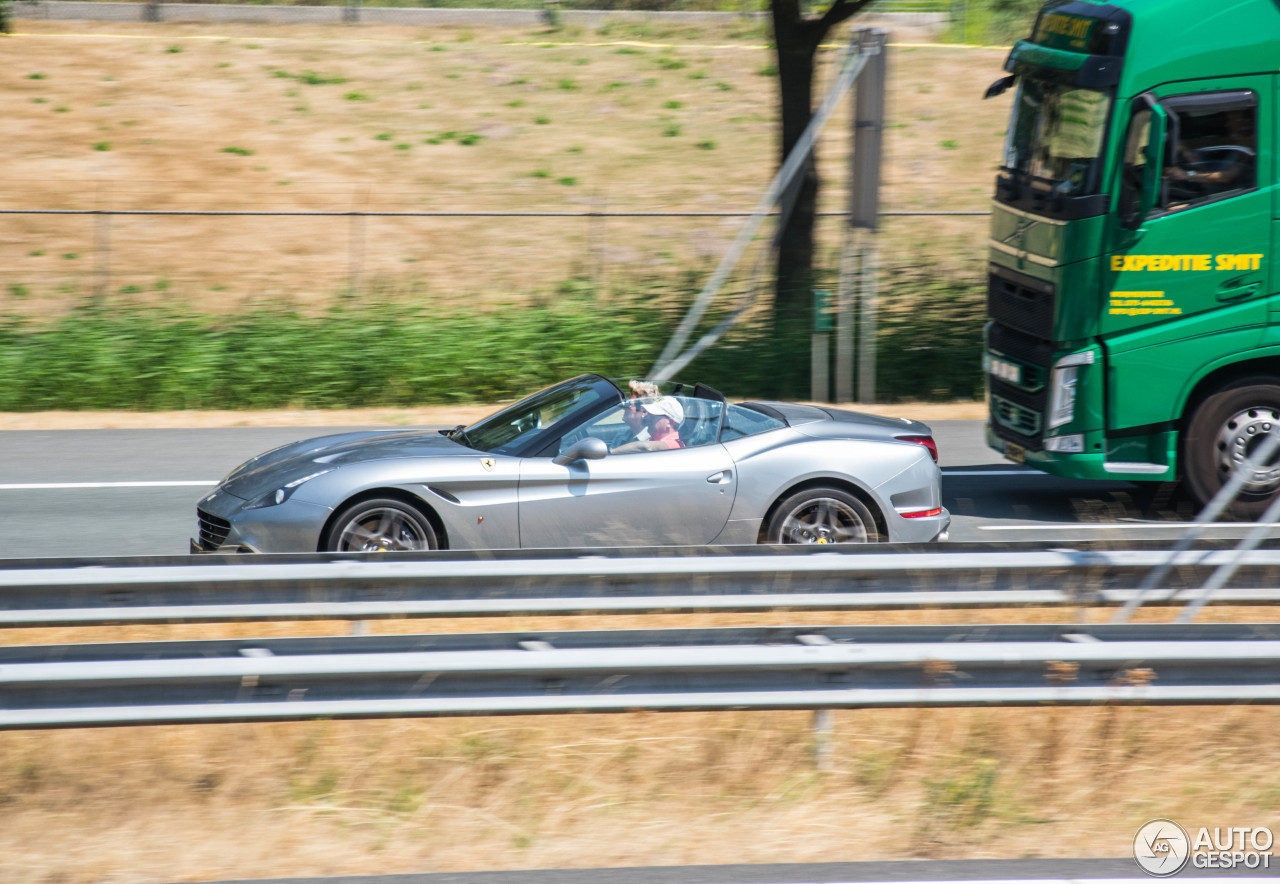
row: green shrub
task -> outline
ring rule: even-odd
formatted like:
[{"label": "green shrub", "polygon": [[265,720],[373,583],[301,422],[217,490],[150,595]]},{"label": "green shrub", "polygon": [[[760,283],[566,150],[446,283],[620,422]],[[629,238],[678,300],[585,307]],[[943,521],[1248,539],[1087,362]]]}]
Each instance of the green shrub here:
[{"label": "green shrub", "polygon": [[[0,314],[0,412],[59,409],[217,409],[397,406],[506,399],[588,370],[616,377],[645,375],[701,286],[701,278],[618,281],[618,291],[600,292],[589,278],[565,279],[554,296],[526,295],[482,311],[466,302],[422,302],[362,293],[359,298],[339,297],[330,309],[315,315],[284,305],[252,306],[232,316],[198,314],[185,307],[158,307],[114,299],[107,305],[87,301],[55,320]],[[984,293],[980,280],[957,283],[950,274],[911,264],[884,269],[878,327],[878,399],[966,399],[982,395],[981,351]],[[772,324],[766,318],[738,325],[679,374],[686,381],[701,380],[735,397],[808,397],[811,327],[807,316],[797,322]],[[725,317],[712,309],[692,340]],[[198,303],[170,288],[170,304]]]}]

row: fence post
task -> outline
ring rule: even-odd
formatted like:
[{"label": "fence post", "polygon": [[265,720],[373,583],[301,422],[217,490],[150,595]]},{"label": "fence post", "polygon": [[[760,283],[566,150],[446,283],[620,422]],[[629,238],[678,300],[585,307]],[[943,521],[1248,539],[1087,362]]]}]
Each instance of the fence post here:
[{"label": "fence post", "polygon": [[143,21],[149,23],[159,23],[163,21],[162,3],[158,2],[148,2],[143,5],[142,14]]},{"label": "fence post", "polygon": [[349,0],[343,7],[343,23],[350,25],[359,24],[360,20],[360,0]]},{"label": "fence post", "polygon": [[368,188],[364,187],[363,192],[357,193],[351,213],[350,239],[349,244],[349,268],[348,295],[354,295],[362,282],[362,267],[367,220]]},{"label": "fence post", "polygon": [[604,264],[604,231],[606,203],[604,198],[597,196],[592,196],[591,203],[592,209],[588,213],[588,243],[590,267],[590,273],[594,296],[599,297],[601,288],[603,284]]},{"label": "fence post", "polygon": [[99,307],[105,303],[110,282],[111,245],[110,238],[111,213],[110,208],[110,185],[99,183],[97,194],[97,208],[94,212],[95,220],[95,272],[94,297]]}]

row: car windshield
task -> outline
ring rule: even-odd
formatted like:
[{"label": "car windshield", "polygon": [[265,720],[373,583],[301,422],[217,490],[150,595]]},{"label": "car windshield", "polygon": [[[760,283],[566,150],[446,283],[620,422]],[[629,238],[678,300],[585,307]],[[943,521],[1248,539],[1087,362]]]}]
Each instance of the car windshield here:
[{"label": "car windshield", "polygon": [[1101,185],[1102,155],[1106,126],[1112,102],[1111,94],[1023,76],[1020,81],[1009,125],[1005,149],[1004,167],[1035,187],[1063,196],[1084,196],[1098,193]]},{"label": "car windshield", "polygon": [[535,435],[558,426],[567,425],[604,400],[610,389],[619,400],[621,396],[612,385],[600,378],[583,376],[540,391],[452,435],[455,441],[477,450],[502,454],[518,454]]}]

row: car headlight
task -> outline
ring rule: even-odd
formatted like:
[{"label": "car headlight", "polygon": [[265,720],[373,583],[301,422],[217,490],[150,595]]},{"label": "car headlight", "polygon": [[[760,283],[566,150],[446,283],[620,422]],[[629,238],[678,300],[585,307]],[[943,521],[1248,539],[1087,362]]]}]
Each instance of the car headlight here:
[{"label": "car headlight", "polygon": [[332,470],[325,469],[292,481],[261,497],[246,506],[245,509],[254,509],[275,506],[283,503],[290,498],[296,489],[305,483]]},{"label": "car headlight", "polygon": [[1066,356],[1058,360],[1054,365],[1052,372],[1052,388],[1047,428],[1052,429],[1065,425],[1073,419],[1079,366],[1093,364],[1095,360],[1095,352],[1091,350]]}]

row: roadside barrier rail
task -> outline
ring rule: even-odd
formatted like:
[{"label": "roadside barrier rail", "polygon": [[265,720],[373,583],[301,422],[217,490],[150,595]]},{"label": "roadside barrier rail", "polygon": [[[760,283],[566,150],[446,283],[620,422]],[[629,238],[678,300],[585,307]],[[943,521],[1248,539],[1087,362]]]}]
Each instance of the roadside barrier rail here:
[{"label": "roadside barrier rail", "polygon": [[[276,556],[74,560],[25,560],[0,563],[0,628],[140,623],[485,616],[499,615],[792,610],[874,610],[1040,606],[1121,606],[1143,593],[1145,604],[1181,605],[1197,598],[1206,579],[1226,562],[1237,564],[1230,581],[1212,595],[1214,604],[1269,605],[1280,603],[1280,550],[1185,549],[1171,560],[1163,549],[1013,549],[977,552],[978,545],[953,544],[947,549],[920,546],[829,552],[758,547],[710,549],[556,551],[556,557],[526,553],[435,553],[359,556]],[[1145,576],[1156,566],[1168,566],[1160,587],[1137,589]]]},{"label": "roadside barrier rail", "polygon": [[814,627],[544,632],[130,643],[0,647],[0,730],[107,725],[353,718],[654,710],[785,709],[1126,704],[1167,705],[1280,702],[1280,624],[1200,624]]}]

